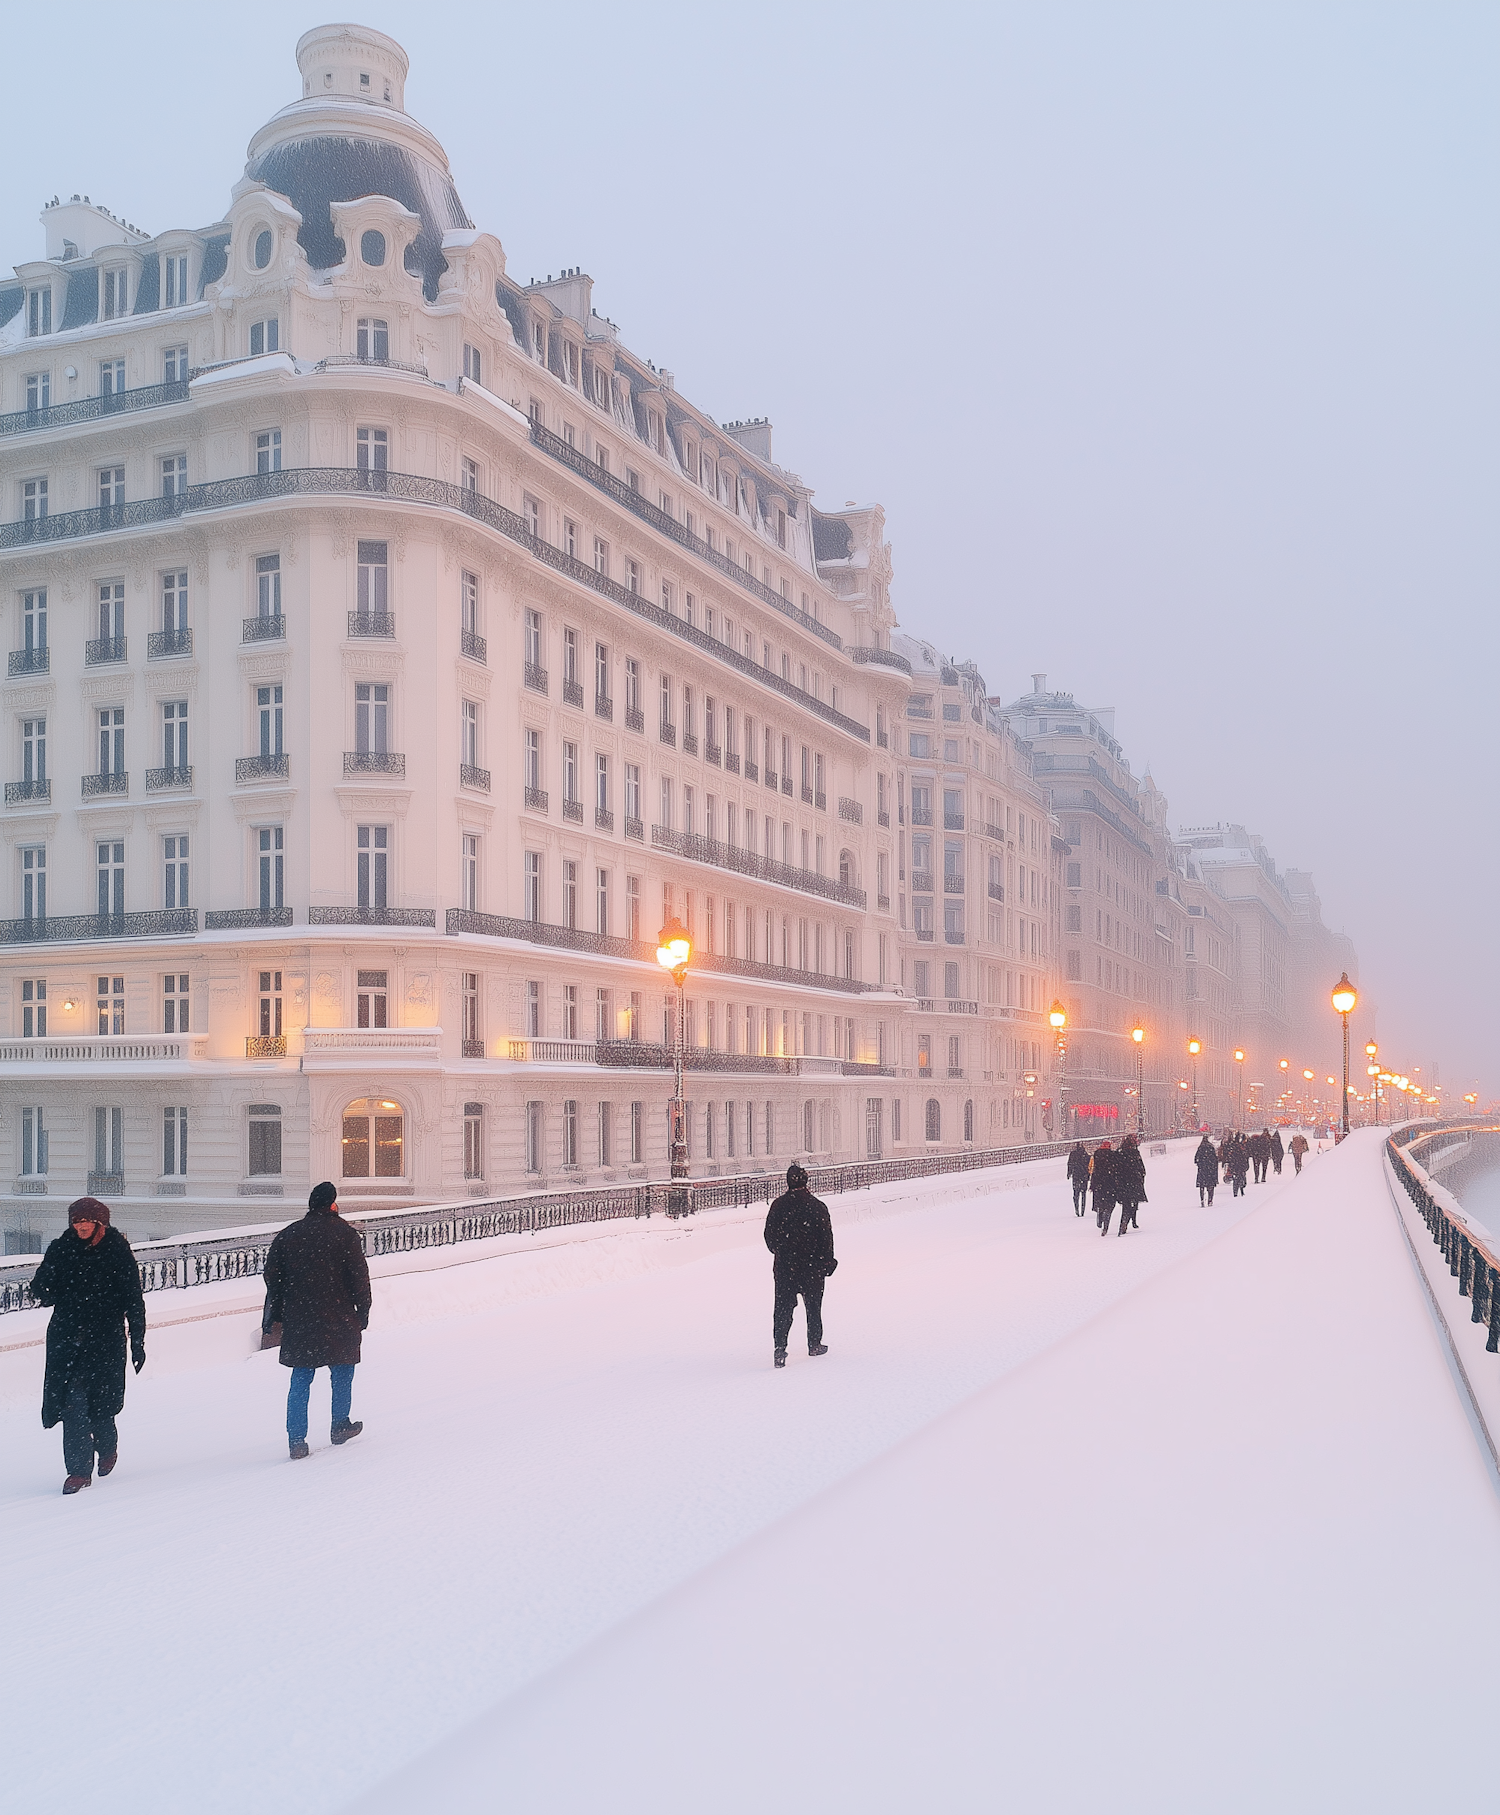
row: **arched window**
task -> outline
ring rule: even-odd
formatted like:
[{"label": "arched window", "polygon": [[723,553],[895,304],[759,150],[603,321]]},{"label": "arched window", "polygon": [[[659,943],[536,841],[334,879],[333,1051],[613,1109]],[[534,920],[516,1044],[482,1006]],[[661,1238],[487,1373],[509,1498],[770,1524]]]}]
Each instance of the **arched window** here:
[{"label": "arched window", "polygon": [[974,1136],[973,1100],[965,1100],[963,1112],[963,1138],[966,1143],[972,1143]]},{"label": "arched window", "polygon": [[925,1114],[925,1139],[931,1143],[941,1140],[941,1110],[939,1101],[935,1098],[927,1099]]},{"label": "arched window", "polygon": [[803,1116],[803,1151],[810,1153],[814,1150],[815,1126],[815,1104],[810,1098],[804,1103]]},{"label": "arched window", "polygon": [[400,1178],[406,1176],[404,1136],[404,1117],[401,1105],[393,1099],[365,1098],[348,1105],[342,1117],[342,1176],[347,1179],[374,1178]]},{"label": "arched window", "polygon": [[377,230],[370,229],[363,232],[361,239],[361,259],[367,266],[378,268],[384,265],[386,258],[386,240],[384,234]]},{"label": "arched window", "polygon": [[270,264],[274,247],[273,235],[270,230],[262,230],[255,238],[253,248],[253,262],[256,269],[264,269]]}]

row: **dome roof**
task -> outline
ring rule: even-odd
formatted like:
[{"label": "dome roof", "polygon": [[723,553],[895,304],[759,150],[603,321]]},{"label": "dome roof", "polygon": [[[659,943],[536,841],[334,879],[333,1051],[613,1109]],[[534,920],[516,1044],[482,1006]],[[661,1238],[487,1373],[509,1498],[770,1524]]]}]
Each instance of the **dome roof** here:
[{"label": "dome roof", "polygon": [[303,217],[298,239],[314,269],[324,270],[344,262],[344,246],[334,228],[330,205],[373,195],[389,196],[420,218],[422,226],[406,256],[407,269],[421,276],[427,298],[433,301],[446,263],[440,247],[445,232],[473,227],[449,174],[446,155],[434,135],[404,112],[405,54],[393,40],[366,27],[326,26],[305,34],[296,48],[303,81],[303,97],[277,114],[251,140],[245,175],[287,198]]}]

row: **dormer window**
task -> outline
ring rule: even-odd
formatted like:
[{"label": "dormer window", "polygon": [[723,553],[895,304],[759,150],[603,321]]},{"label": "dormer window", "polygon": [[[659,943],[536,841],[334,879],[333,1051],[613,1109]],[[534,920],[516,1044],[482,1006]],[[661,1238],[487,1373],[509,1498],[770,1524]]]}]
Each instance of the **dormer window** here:
[{"label": "dormer window", "polygon": [[609,382],[608,375],[602,367],[596,366],[593,368],[594,400],[597,406],[603,409],[609,409]]},{"label": "dormer window", "polygon": [[128,274],[125,268],[111,268],[102,272],[102,293],[101,316],[105,321],[123,318],[128,312]]},{"label": "dormer window", "polygon": [[364,232],[361,237],[361,258],[365,265],[374,268],[381,268],[386,260],[386,240],[384,234],[377,230],[370,229]]},{"label": "dormer window", "polygon": [[357,325],[357,357],[361,360],[387,362],[389,358],[389,334],[387,321],[375,318],[359,318]]},{"label": "dormer window", "polygon": [[533,321],[533,337],[535,356],[540,362],[545,363],[546,342],[544,327],[540,321]]},{"label": "dormer window", "polygon": [[172,254],[163,257],[163,286],[164,308],[173,309],[186,306],[190,300],[188,289],[188,259],[186,254]]},{"label": "dormer window", "polygon": [[274,239],[270,230],[265,229],[257,234],[253,243],[252,256],[254,266],[258,271],[268,267],[272,258],[274,247]]},{"label": "dormer window", "polygon": [[563,375],[566,382],[575,389],[579,387],[579,370],[580,362],[578,348],[572,343],[566,340],[561,343]]}]

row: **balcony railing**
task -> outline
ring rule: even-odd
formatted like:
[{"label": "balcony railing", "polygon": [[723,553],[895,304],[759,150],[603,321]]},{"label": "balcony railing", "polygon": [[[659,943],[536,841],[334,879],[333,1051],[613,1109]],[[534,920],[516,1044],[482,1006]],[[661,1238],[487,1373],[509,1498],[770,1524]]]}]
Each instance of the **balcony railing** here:
[{"label": "balcony railing", "polygon": [[247,930],[259,928],[275,928],[292,926],[294,914],[289,906],[275,908],[251,908],[228,910],[207,910],[204,915],[204,930]]},{"label": "balcony railing", "polygon": [[526,688],[544,695],[548,695],[548,672],[546,668],[528,661],[524,664],[523,675],[523,683]]},{"label": "balcony railing", "polygon": [[594,818],[596,829],[612,833],[614,828],[614,815],[612,810],[602,807],[596,807]]},{"label": "balcony railing", "polygon": [[882,911],[889,911],[891,904],[891,899],[889,895],[883,894],[877,894],[877,908]]},{"label": "balcony railing", "polygon": [[8,674],[12,677],[29,674],[47,674],[50,670],[50,653],[47,646],[8,652]]},{"label": "balcony railing", "polygon": [[627,839],[644,840],[644,830],[643,821],[638,818],[627,817],[624,822],[624,835]]},{"label": "balcony railing", "polygon": [[0,922],[0,944],[8,945],[130,938],[171,937],[197,933],[197,910],[182,908],[109,915],[48,916],[44,918],[18,919]]},{"label": "balcony railing", "polygon": [[913,805],[911,812],[911,823],[915,826],[931,826],[933,822],[932,809],[920,807]]},{"label": "balcony railing", "polygon": [[676,747],[676,730],[675,726],[664,721],[659,724],[659,741],[664,745]]},{"label": "balcony railing", "polygon": [[325,356],[314,369],[320,371],[347,367],[380,368],[428,379],[428,369],[423,365],[398,361],[389,358],[364,356],[357,354],[342,353]]},{"label": "balcony railing", "polygon": [[815,792],[814,799],[814,804],[817,811],[826,811],[827,807],[827,798],[825,793],[821,792]]},{"label": "balcony railing", "polygon": [[242,643],[246,644],[264,641],[285,639],[285,616],[279,613],[248,617],[242,620]]},{"label": "balcony railing", "polygon": [[436,914],[434,909],[410,909],[356,906],[352,907],[309,907],[308,914],[308,925],[353,925],[420,927],[436,928]]},{"label": "balcony railing", "polygon": [[90,1170],[87,1175],[87,1187],[89,1195],[101,1197],[119,1197],[125,1193],[125,1181],[124,1174],[120,1172],[101,1172]]},{"label": "balcony railing", "polygon": [[284,1034],[272,1036],[248,1036],[245,1041],[245,1058],[252,1060],[263,1060],[285,1058],[287,1051],[287,1038]]},{"label": "balcony railing", "polygon": [[887,829],[890,827],[890,815],[888,810],[881,809],[877,811],[877,822],[880,827]]},{"label": "balcony railing", "polygon": [[99,665],[125,662],[127,658],[127,640],[124,636],[91,639],[85,642],[85,660],[87,665]]},{"label": "balcony railing", "polygon": [[866,907],[865,891],[803,869],[695,834],[681,833],[658,826],[652,826],[652,846],[695,861],[734,871],[860,909]]},{"label": "balcony railing", "polygon": [[485,1043],[481,1040],[463,1039],[461,1043],[461,1057],[467,1059],[483,1059],[486,1055]]},{"label": "balcony railing", "polygon": [[934,943],[934,932],[932,928],[917,927],[914,932],[918,941],[924,943]]},{"label": "balcony railing", "polygon": [[190,628],[148,632],[147,640],[147,658],[152,660],[191,655],[193,648],[193,634]]},{"label": "balcony railing", "polygon": [[124,1064],[149,1064],[185,1060],[198,1055],[206,1043],[192,1038],[120,1036],[105,1035],[12,1040],[0,1044],[0,1063],[18,1063],[33,1066],[52,1064],[101,1064],[112,1067]]},{"label": "balcony railing", "polygon": [[81,789],[84,799],[104,795],[128,795],[128,774],[122,771],[113,771],[108,773],[84,775],[81,779]]},{"label": "balcony railing", "polygon": [[1001,827],[987,823],[984,828],[985,836],[995,841],[1004,842],[1005,834]]},{"label": "balcony railing", "polygon": [[624,714],[625,725],[627,730],[640,734],[644,733],[644,715],[640,708],[627,705]]},{"label": "balcony railing", "polygon": [[909,660],[897,652],[882,648],[869,646],[851,647],[848,652],[853,662],[889,667],[910,676],[913,672]]},{"label": "balcony railing", "polygon": [[727,750],[724,755],[723,761],[726,772],[736,774],[740,773],[740,758],[738,753],[732,750]]},{"label": "balcony railing", "polygon": [[346,775],[372,773],[399,776],[404,776],[406,768],[404,753],[385,751],[345,751],[342,769]]},{"label": "balcony railing", "polygon": [[571,1040],[512,1039],[507,1042],[509,1060],[520,1063],[568,1063],[591,1064],[596,1062],[596,1042]]},{"label": "balcony railing", "polygon": [[526,809],[544,814],[548,813],[548,794],[547,790],[527,786],[524,793],[524,801]]},{"label": "balcony railing", "polygon": [[473,631],[463,630],[461,634],[461,654],[481,664],[487,664],[487,643],[486,638]]},{"label": "balcony railing", "polygon": [[613,723],[614,705],[612,699],[596,692],[594,704],[595,715],[602,720]]},{"label": "balcony railing", "polygon": [[575,680],[564,678],[562,685],[562,696],[564,704],[580,709],[583,705],[583,690],[581,684]]},{"label": "balcony railing", "polygon": [[491,775],[489,770],[470,765],[460,765],[460,786],[489,793],[491,786]]},{"label": "balcony railing", "polygon": [[7,805],[16,804],[32,801],[51,801],[51,783],[49,778],[34,779],[5,784],[5,799]]},{"label": "balcony railing", "polygon": [[193,768],[190,764],[181,766],[153,768],[146,771],[145,784],[148,792],[182,788],[191,788],[193,779]]},{"label": "balcony railing", "polygon": [[810,784],[804,783],[801,788],[801,798],[803,804],[812,805],[814,802],[814,791]]},{"label": "balcony railing", "polygon": [[965,825],[965,814],[961,811],[953,811],[945,810],[944,815],[944,830],[963,830]]},{"label": "balcony railing", "polygon": [[237,784],[266,779],[287,779],[289,775],[289,756],[284,753],[254,755],[237,759],[235,765],[235,780]]},{"label": "balcony railing", "polygon": [[772,791],[776,791],[779,784],[779,778],[775,769],[767,768],[764,773],[764,785]]},{"label": "balcony railing", "polygon": [[581,802],[575,799],[570,799],[565,797],[562,803],[562,815],[564,819],[578,823],[582,823],[583,811]]},{"label": "balcony railing", "polygon": [[1003,885],[992,881],[987,884],[988,899],[1003,903],[1004,893]]},{"label": "balcony railing", "polygon": [[747,755],[744,762],[744,776],[747,782],[757,782],[759,778],[759,770],[757,762]]},{"label": "balcony railing", "polygon": [[875,742],[878,748],[889,748],[889,740],[888,733],[884,730],[877,728],[875,735]]},{"label": "balcony railing", "polygon": [[863,821],[863,811],[862,804],[856,800],[846,797],[839,797],[837,810],[839,819],[857,825],[861,825]]},{"label": "balcony railing", "polygon": [[962,946],[965,942],[965,937],[963,929],[945,928],[944,938],[947,945]]},{"label": "balcony railing", "polygon": [[912,892],[916,894],[930,894],[934,892],[934,879],[930,873],[918,872],[913,871],[911,878]]},{"label": "balcony railing", "polygon": [[784,796],[788,797],[792,797],[794,792],[794,785],[792,779],[789,775],[783,775],[781,779],[781,791]]},{"label": "balcony railing", "polygon": [[684,731],[682,735],[681,748],[685,754],[697,756],[699,747],[698,739],[695,733]]},{"label": "balcony railing", "polygon": [[722,766],[723,756],[722,747],[710,742],[705,742],[704,751],[704,761],[717,766]]},{"label": "balcony railing", "polygon": [[347,635],[351,638],[395,638],[395,614],[388,612],[371,612],[349,611],[347,615]]},{"label": "balcony railing", "polygon": [[944,893],[948,895],[963,895],[965,891],[965,875],[951,871],[944,873]]},{"label": "balcony railing", "polygon": [[56,404],[43,409],[16,411],[0,417],[0,436],[78,423],[145,409],[160,407],[188,400],[189,388],[187,379],[117,391],[105,396]]}]

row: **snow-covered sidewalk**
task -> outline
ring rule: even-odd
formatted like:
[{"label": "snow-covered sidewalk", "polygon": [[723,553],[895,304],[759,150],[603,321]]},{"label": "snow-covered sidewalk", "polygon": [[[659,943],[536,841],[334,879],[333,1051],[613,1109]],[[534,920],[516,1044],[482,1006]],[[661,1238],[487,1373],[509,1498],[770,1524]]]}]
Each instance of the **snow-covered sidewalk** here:
[{"label": "snow-covered sidewalk", "polygon": [[[15,1734],[6,1783],[18,1806],[92,1807],[101,1773],[124,1808],[335,1811],[373,1788],[381,1808],[740,1810],[791,1794],[835,1808],[1303,1808],[1424,1806],[1485,1779],[1419,1709],[1437,1681],[1446,1717],[1492,1706],[1499,1681],[1480,1610],[1494,1597],[1500,1521],[1379,1178],[1377,1144],[1358,1140],[1293,1176],[1200,1211],[1187,1146],[1153,1160],[1142,1232],[1121,1241],[1072,1216],[1058,1161],[832,1202],[842,1266],[828,1289],[828,1358],[769,1369],[770,1280],[757,1214],[618,1232],[381,1279],[354,1406],[367,1435],[292,1467],[280,1436],[286,1372],[250,1349],[253,1311],[153,1331],[148,1372],[129,1388],[117,1475],[64,1502],[57,1440],[36,1419],[39,1350],[0,1354],[0,1505],[9,1539],[6,1709]],[[83,1664],[102,1689],[81,1731],[64,1687]]]}]

